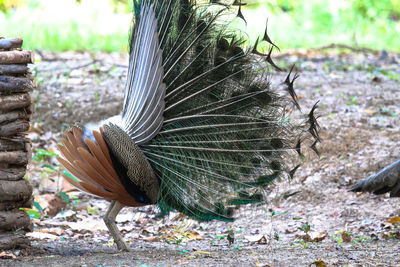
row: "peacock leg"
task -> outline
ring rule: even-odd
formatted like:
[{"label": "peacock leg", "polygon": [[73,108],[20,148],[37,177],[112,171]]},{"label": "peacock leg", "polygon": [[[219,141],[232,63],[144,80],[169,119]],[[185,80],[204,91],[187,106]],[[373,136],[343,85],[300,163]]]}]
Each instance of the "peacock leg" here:
[{"label": "peacock leg", "polygon": [[120,211],[120,210],[125,206],[120,203],[114,200],[112,200],[110,205],[103,219],[109,231],[113,238],[115,243],[116,243],[119,250],[124,251],[129,251],[129,247],[128,246],[124,240],[115,222],[116,217]]}]

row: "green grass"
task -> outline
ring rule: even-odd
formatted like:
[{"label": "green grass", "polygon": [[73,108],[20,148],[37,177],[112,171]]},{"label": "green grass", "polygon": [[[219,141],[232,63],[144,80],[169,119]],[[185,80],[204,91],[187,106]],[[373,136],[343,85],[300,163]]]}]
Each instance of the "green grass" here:
[{"label": "green grass", "polygon": [[[317,0],[299,1],[289,0],[285,2],[293,3],[291,8],[284,13],[277,3],[286,1],[273,0],[269,1],[255,0],[259,4],[250,5],[250,9],[244,9],[243,14],[248,19],[247,30],[254,41],[256,36],[263,34],[264,19],[267,15],[269,19],[268,32],[272,40],[280,47],[284,49],[291,48],[309,48],[322,46],[334,43],[346,44],[357,47],[366,47],[374,49],[384,49],[392,51],[400,51],[400,1],[396,0],[384,0],[373,2],[373,0],[337,0],[333,1],[325,0]],[[379,5],[378,2],[386,2],[386,5],[383,4]],[[393,3],[399,3],[395,8]],[[356,8],[361,5],[363,8]],[[367,10],[364,9],[367,5]],[[364,5],[360,4],[362,1]]]},{"label": "green grass", "polygon": [[[296,48],[310,48],[335,43],[394,51],[400,51],[399,35],[400,31],[400,0],[383,0],[379,1],[367,0],[310,0],[306,1],[284,0],[248,0],[248,5],[242,10],[247,21],[247,25],[239,19],[235,19],[234,24],[249,34],[253,43],[258,36],[263,35],[267,16],[269,20],[269,34],[272,40],[283,49]],[[0,13],[0,32],[2,36],[9,37],[18,36],[24,38],[24,49],[37,49],[57,51],[78,50],[117,52],[126,51],[128,34],[131,16],[128,11],[130,7],[116,9],[112,0],[82,0],[80,5],[74,0],[26,0],[27,4],[15,10],[11,10],[6,14]]]},{"label": "green grass", "polygon": [[73,50],[104,51],[110,52],[115,51],[126,51],[127,47],[127,41],[131,18],[130,13],[114,13],[111,5],[106,0],[84,1],[81,5],[77,4],[72,0],[43,0],[39,1],[29,1],[30,5],[21,7],[14,11],[10,11],[7,15],[0,13],[0,34],[5,37],[22,37],[24,40],[24,49],[37,49],[57,51]]}]

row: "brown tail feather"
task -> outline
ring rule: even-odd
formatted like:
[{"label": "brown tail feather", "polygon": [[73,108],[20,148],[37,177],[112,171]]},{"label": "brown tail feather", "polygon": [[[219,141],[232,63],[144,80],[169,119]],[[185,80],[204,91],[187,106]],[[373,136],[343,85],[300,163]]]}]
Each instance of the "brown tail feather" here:
[{"label": "brown tail feather", "polygon": [[115,194],[111,192],[109,192],[104,189],[102,189],[91,184],[86,183],[84,182],[80,182],[80,184],[86,189],[84,190],[97,196],[98,196],[102,197],[106,199],[111,199],[115,198]]},{"label": "brown tail feather", "polygon": [[63,166],[66,169],[75,177],[79,177],[78,179],[82,181],[84,181],[88,183],[97,184],[97,183],[88,176],[87,175],[87,174],[80,169],[76,167],[73,160],[72,162],[74,163],[72,164],[68,161],[65,160],[61,158],[58,158],[59,161]]},{"label": "brown tail feather", "polygon": [[82,169],[88,171],[85,171],[88,175],[92,177],[96,177],[98,182],[105,188],[109,191],[110,191],[114,192],[117,188],[115,186],[114,179],[110,178],[110,174],[105,170],[103,172],[101,165],[98,160],[97,160],[86,150],[82,148],[78,148],[78,151],[84,159],[85,164],[82,164],[83,162],[78,162],[82,165]]},{"label": "brown tail feather", "polygon": [[97,144],[93,141],[89,139],[85,139],[85,142],[88,147],[90,151],[94,156],[96,158],[102,163],[104,167],[107,171],[110,176],[111,179],[115,182],[119,181],[118,176],[115,171],[111,164],[109,163],[101,149],[98,144]]},{"label": "brown tail feather", "polygon": [[77,149],[78,147],[79,149],[80,145],[78,141],[75,139],[79,137],[77,136],[73,136],[75,135],[71,132],[73,131],[70,131],[66,133],[67,138],[70,143],[71,143],[73,147]]},{"label": "brown tail feather", "polygon": [[65,180],[66,180],[71,184],[79,189],[83,191],[86,191],[81,185],[78,181],[76,181],[73,179],[64,174],[62,175]]},{"label": "brown tail feather", "polygon": [[73,159],[77,159],[81,160],[81,158],[79,154],[74,146],[68,139],[63,138],[60,140],[62,144],[66,147],[66,149],[72,157]]},{"label": "brown tail feather", "polygon": [[[73,162],[74,158],[74,157],[69,151],[66,147],[65,145],[57,145],[57,147],[61,153],[62,155],[67,161],[72,162]],[[65,144],[64,142],[63,144]]]},{"label": "brown tail feather", "polygon": [[74,138],[74,139],[78,145],[78,147],[84,147],[83,140],[83,133],[79,128],[73,127],[72,126],[72,131]]},{"label": "brown tail feather", "polygon": [[75,177],[80,180],[77,181],[65,175],[62,176],[74,186],[83,191],[111,200],[115,200],[127,206],[141,206],[144,204],[137,203],[133,197],[126,191],[113,167],[108,148],[101,133],[93,131],[96,143],[89,139],[82,140],[83,133],[79,128],[73,127],[72,130],[66,133],[67,138],[60,139],[63,145],[59,149],[64,158],[58,158],[59,162]]}]

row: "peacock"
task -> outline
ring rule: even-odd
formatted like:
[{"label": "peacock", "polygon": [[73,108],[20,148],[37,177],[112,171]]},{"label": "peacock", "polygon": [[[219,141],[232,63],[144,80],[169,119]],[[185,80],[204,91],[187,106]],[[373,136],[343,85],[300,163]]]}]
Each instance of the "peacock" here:
[{"label": "peacock", "polygon": [[[246,48],[246,34],[231,26],[232,12],[236,20],[245,20],[241,8],[246,4],[239,1],[148,0],[133,0],[133,17],[129,46],[129,64],[124,92],[122,113],[97,123],[84,126],[74,126],[66,132],[59,148],[62,155],[58,159],[65,169],[63,177],[78,189],[112,201],[103,219],[119,250],[129,250],[115,223],[116,216],[123,207],[137,207],[157,204],[162,213],[166,214],[174,210],[200,221],[219,220],[229,222],[235,220],[234,206],[263,202],[265,189],[276,179],[285,176],[292,176],[299,166],[289,168],[288,155],[292,153],[303,158],[300,145],[306,140],[316,151],[316,143],[320,141],[318,133],[319,127],[315,113],[316,106],[298,122],[289,116],[287,112],[299,107],[293,85],[298,76],[292,67],[286,79],[282,84],[292,98],[285,96],[270,87],[268,63],[279,71],[279,67],[272,62],[271,51],[275,47],[267,33],[250,48]],[[259,53],[257,44],[265,41],[271,47],[268,54]]]},{"label": "peacock", "polygon": [[390,192],[390,197],[400,197],[400,160],[399,160],[387,166],[375,174],[358,182],[351,190],[354,192],[372,192],[375,194],[382,194]]}]

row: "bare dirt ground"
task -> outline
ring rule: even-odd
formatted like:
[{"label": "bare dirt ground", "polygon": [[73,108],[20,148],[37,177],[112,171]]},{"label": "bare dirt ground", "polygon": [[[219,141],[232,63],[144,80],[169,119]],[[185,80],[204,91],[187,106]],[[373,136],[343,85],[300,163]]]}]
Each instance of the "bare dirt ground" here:
[{"label": "bare dirt ground", "polygon": [[[5,253],[12,259],[0,259],[0,266],[257,266],[373,266],[400,266],[400,226],[387,221],[400,217],[400,199],[391,199],[386,195],[378,196],[348,192],[353,184],[400,158],[400,56],[393,54],[389,56],[357,53],[340,54],[335,51],[289,52],[277,61],[282,66],[289,66],[295,62],[301,77],[296,82],[301,106],[309,108],[318,100],[322,143],[319,147],[320,157],[311,153],[292,181],[279,181],[269,194],[269,204],[256,207],[241,207],[239,219],[231,224],[219,222],[199,223],[175,214],[161,218],[156,208],[124,209],[117,218],[119,226],[134,251],[127,253],[117,253],[115,245],[111,242],[101,218],[107,207],[106,201],[93,198],[73,190],[56,177],[58,172],[44,169],[43,162],[32,162],[28,177],[35,187],[35,199],[43,209],[38,219],[34,219],[34,231],[29,234],[33,245],[26,250],[16,250]],[[75,122],[88,123],[119,113],[128,58],[117,54],[80,54],[64,53],[58,55],[46,54],[34,69],[39,86],[32,96],[35,104],[34,126],[31,134],[34,148],[53,149],[62,130]],[[69,195],[69,204],[60,204],[54,196],[59,189]],[[287,73],[273,73],[271,82],[276,85],[285,79]],[[61,211],[56,217],[49,216],[52,210]],[[49,163],[55,165],[55,158],[49,158]]]}]

